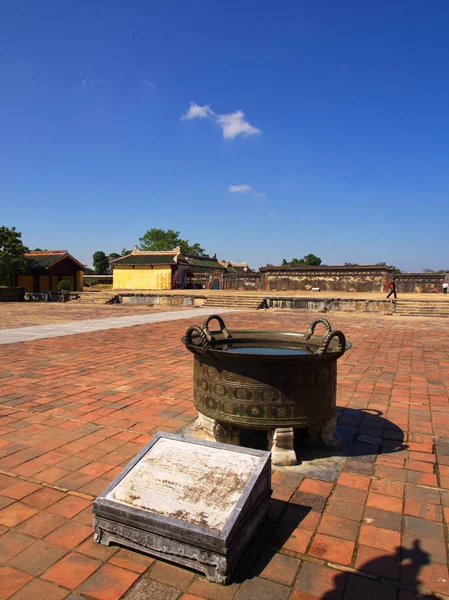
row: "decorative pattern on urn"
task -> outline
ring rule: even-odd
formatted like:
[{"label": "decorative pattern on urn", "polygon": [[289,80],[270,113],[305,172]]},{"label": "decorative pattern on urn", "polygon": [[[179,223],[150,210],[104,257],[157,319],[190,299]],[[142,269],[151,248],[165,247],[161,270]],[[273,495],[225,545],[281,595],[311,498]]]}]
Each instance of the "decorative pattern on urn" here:
[{"label": "decorative pattern on urn", "polygon": [[262,375],[259,367],[246,366],[245,375],[223,369],[218,369],[209,365],[204,357],[194,357],[194,402],[198,411],[213,419],[227,421],[236,425],[267,429],[278,426],[305,427],[316,423],[331,415],[336,402],[336,362],[327,362],[305,367],[286,365],[280,374],[269,370]]}]

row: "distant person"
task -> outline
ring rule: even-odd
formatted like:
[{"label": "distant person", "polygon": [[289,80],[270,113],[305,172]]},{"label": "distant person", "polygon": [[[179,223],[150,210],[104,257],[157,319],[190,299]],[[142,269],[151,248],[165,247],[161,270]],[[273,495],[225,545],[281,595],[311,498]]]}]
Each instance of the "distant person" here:
[{"label": "distant person", "polygon": [[448,282],[444,282],[442,285],[443,290],[443,294],[447,294],[448,292],[449,283]]},{"label": "distant person", "polygon": [[388,288],[389,286],[389,290],[390,290],[387,296],[387,300],[393,294],[395,299],[397,298],[396,283],[394,277],[390,282]]}]

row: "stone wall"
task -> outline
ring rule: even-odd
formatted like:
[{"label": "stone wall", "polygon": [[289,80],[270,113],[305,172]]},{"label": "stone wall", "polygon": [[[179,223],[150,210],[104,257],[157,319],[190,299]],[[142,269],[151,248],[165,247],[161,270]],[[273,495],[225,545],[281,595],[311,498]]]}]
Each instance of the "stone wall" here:
[{"label": "stone wall", "polygon": [[25,289],[23,288],[0,288],[0,302],[19,302],[24,301]]},{"label": "stone wall", "polygon": [[394,271],[393,267],[383,266],[371,266],[345,267],[336,266],[304,267],[276,267],[270,265],[261,269],[263,280],[263,289],[269,291],[309,291],[313,288],[319,288],[323,291],[368,292],[385,292]]},{"label": "stone wall", "polygon": [[261,278],[260,274],[256,273],[249,274],[240,274],[236,275],[232,274],[225,274],[223,280],[223,289],[225,290],[256,291],[262,289],[261,284]]},{"label": "stone wall", "polygon": [[442,293],[442,285],[445,279],[445,273],[402,273],[396,275],[396,284],[398,293]]}]

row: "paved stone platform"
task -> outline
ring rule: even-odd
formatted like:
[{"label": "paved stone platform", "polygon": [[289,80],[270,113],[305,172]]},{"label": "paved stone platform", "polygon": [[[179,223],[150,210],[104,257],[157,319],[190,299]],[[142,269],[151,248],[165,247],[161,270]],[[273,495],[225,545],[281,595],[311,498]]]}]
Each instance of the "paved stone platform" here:
[{"label": "paved stone platform", "polygon": [[[196,415],[192,403],[192,359],[178,340],[194,319],[177,320],[0,346],[0,599],[25,600],[31,599],[164,600],[302,600],[331,599],[410,600],[429,597],[449,598],[449,575],[447,567],[447,526],[449,514],[449,324],[429,325],[429,319],[397,320],[371,315],[331,314],[332,326],[343,330],[354,346],[339,362],[339,426],[354,439],[337,480],[322,480],[319,471],[304,474],[274,471],[270,521],[263,528],[241,562],[233,585],[221,588],[190,571],[116,547],[107,548],[93,543],[91,501],[158,430],[173,432],[191,424]],[[225,321],[232,327],[306,329],[312,313],[260,311],[228,314]]]}]

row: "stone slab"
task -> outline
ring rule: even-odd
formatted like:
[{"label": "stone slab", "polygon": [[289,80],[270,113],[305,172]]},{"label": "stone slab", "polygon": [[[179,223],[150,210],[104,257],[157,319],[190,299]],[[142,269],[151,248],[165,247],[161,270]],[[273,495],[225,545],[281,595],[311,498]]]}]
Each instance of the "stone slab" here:
[{"label": "stone slab", "polygon": [[224,584],[228,581],[237,559],[250,540],[267,511],[271,490],[271,466],[269,452],[187,438],[173,434],[159,433],[129,464],[94,502],[96,541],[107,544],[114,542],[200,570],[211,580]]}]

